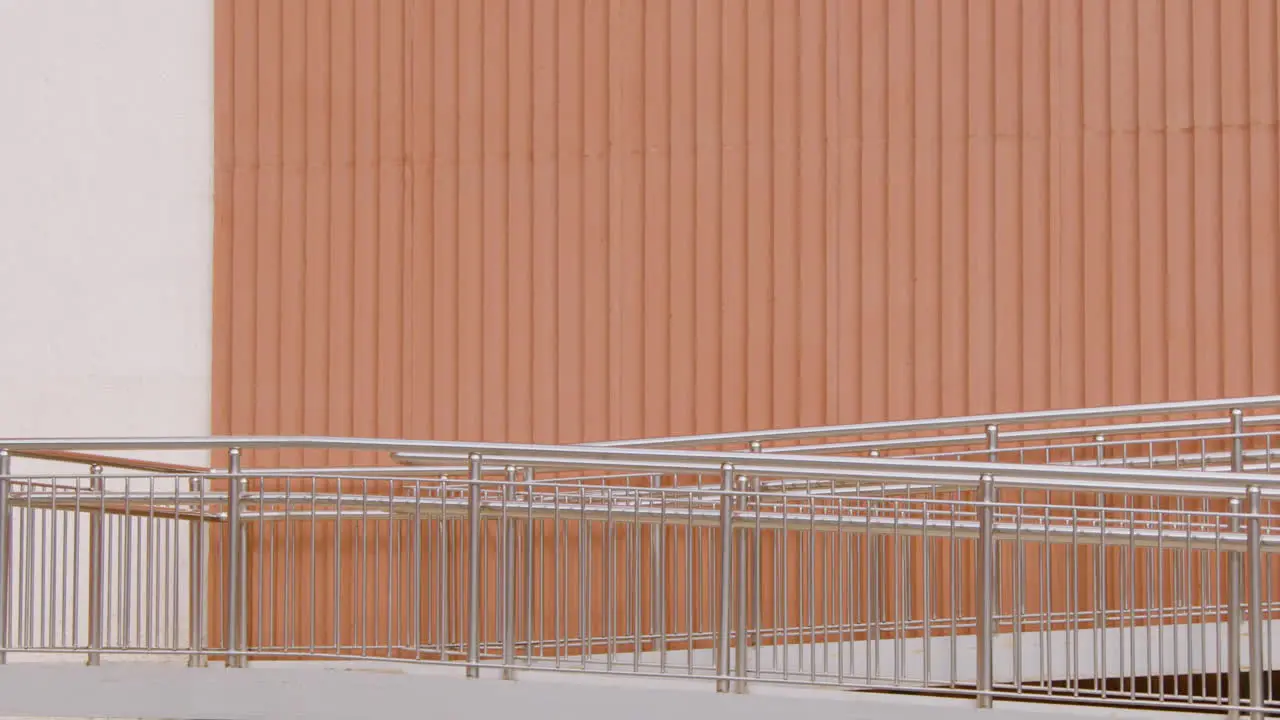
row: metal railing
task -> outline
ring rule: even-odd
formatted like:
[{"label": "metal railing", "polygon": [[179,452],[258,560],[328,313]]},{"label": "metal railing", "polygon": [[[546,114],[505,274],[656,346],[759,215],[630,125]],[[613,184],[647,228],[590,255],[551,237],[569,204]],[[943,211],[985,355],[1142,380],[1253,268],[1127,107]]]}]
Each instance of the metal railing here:
[{"label": "metal railing", "polygon": [[[978,435],[988,427],[1049,426],[1059,423],[1100,427],[1120,421],[1145,418],[1180,416],[1187,418],[1212,416],[1225,420],[1234,409],[1243,412],[1265,409],[1280,409],[1280,395],[1209,400],[1139,404],[1045,411],[1017,412],[824,426],[799,427],[770,430],[635,439],[592,443],[597,446],[662,448],[720,446],[742,448],[754,443],[763,445],[811,440],[835,441],[844,438],[887,437],[898,434],[909,434],[929,440],[949,437],[942,430],[971,430],[968,440],[982,440]],[[1160,427],[1147,421],[1143,427]]]},{"label": "metal railing", "polygon": [[[0,439],[0,627],[0,660],[55,655],[180,656],[193,665],[288,659],[366,659],[461,666],[469,676],[541,671],[694,678],[731,692],[762,682],[969,696],[985,707],[999,699],[1210,709],[1258,717],[1280,711],[1269,682],[1274,653],[1272,614],[1279,597],[1280,479],[1269,475],[1276,416],[1265,414],[1280,398],[1205,403],[936,421],[750,436],[748,452],[674,449],[666,445],[717,446],[727,435],[639,444],[558,446],[330,438]],[[14,473],[8,459],[13,454],[186,448],[230,450],[226,469],[48,474]],[[241,450],[317,447],[389,453],[402,467],[265,469],[242,467]],[[1107,432],[1079,421],[1216,412],[1222,417],[1112,422]],[[821,450],[768,445],[801,437],[832,439]],[[983,433],[936,434],[977,423]]]}]

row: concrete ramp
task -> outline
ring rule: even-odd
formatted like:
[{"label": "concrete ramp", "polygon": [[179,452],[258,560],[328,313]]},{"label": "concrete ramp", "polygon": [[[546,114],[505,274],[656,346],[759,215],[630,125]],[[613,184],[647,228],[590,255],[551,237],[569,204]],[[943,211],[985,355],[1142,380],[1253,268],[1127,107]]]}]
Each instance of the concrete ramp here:
[{"label": "concrete ramp", "polygon": [[457,668],[401,670],[265,664],[246,671],[216,667],[197,669],[161,665],[127,664],[91,668],[60,664],[19,664],[0,668],[0,716],[59,717],[168,718],[176,720],[325,719],[470,718],[528,720],[705,720],[724,717],[741,720],[936,720],[944,712],[948,720],[1011,720],[1015,718],[1111,718],[1169,720],[1206,715],[1024,703],[998,703],[994,709],[978,710],[971,700],[884,696],[828,690],[758,687],[748,695],[717,695],[709,685],[631,679],[530,675],[513,682],[486,677],[468,681]]}]

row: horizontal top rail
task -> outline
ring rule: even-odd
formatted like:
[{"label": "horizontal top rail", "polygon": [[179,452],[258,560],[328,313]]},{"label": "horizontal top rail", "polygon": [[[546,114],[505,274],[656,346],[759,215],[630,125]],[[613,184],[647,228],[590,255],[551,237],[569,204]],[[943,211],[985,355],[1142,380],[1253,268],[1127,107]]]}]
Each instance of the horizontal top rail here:
[{"label": "horizontal top rail", "polygon": [[642,447],[655,448],[811,439],[816,438],[913,432],[1007,424],[1038,424],[1068,421],[1140,416],[1172,415],[1276,407],[1280,407],[1280,395],[1271,395],[1196,401],[1122,405],[1090,408],[992,414],[809,427],[636,439],[590,443],[602,447]]},{"label": "horizontal top rail", "polygon": [[[1204,418],[1188,420],[1154,421],[1100,426],[1096,425],[1007,431],[999,433],[1000,442],[1011,443],[1042,441],[1095,436],[1097,440],[1119,436],[1142,434],[1183,432],[1203,430],[1230,429],[1232,418],[1224,416],[1219,418]],[[863,440],[794,446],[779,446],[761,449],[766,453],[821,453],[934,447],[984,442],[989,438],[985,433],[965,433],[965,434],[921,436],[874,440]],[[1242,421],[1245,426],[1280,424],[1280,414],[1243,416]]]},{"label": "horizontal top rail", "polygon": [[[1273,407],[1280,407],[1280,395],[1193,401],[1122,405],[1091,408],[993,414],[794,428],[583,443],[580,448],[661,449],[726,444],[894,434],[1005,425],[1051,424],[1065,421],[1188,414]],[[336,438],[316,436],[223,437],[148,438],[104,438],[0,439],[0,448],[10,449],[12,456],[166,474],[209,474],[219,470],[195,466],[87,453],[83,450],[115,450],[249,448],[313,448],[407,452],[442,447],[438,444],[422,446],[423,441],[363,438]],[[999,436],[1003,442],[1021,442],[1081,437],[1094,433],[1110,435],[1204,430],[1230,427],[1230,420],[1226,417],[1125,423],[1114,425],[1005,430]],[[907,437],[763,448],[764,453],[798,455],[928,447],[979,442],[987,437],[981,433]],[[1280,414],[1245,416],[1244,424],[1280,423]],[[343,472],[341,468],[290,468],[297,474]]]},{"label": "horizontal top rail", "polygon": [[188,465],[87,453],[64,450],[14,450],[0,443],[0,447],[11,450],[10,456],[47,461],[99,466],[109,468],[163,474],[187,474],[200,475],[210,473],[209,468]]},{"label": "horizontal top rail", "polygon": [[[912,458],[799,455],[763,455],[759,453],[648,449],[486,444],[472,446],[484,461],[499,465],[632,469],[642,473],[655,469],[668,473],[715,473],[728,466],[741,475],[765,475],[777,478],[872,479],[903,478],[922,483],[973,485],[985,474],[998,479],[1018,478],[1033,481],[1075,481],[1110,486],[1126,483],[1158,489],[1213,486],[1243,488],[1252,484],[1262,488],[1280,488],[1280,476],[1250,473],[1209,473],[1196,471],[938,460]],[[435,450],[401,451],[392,454],[399,462],[427,465],[458,460],[463,450],[442,447]]]},{"label": "horizontal top rail", "polygon": [[1280,478],[1267,474],[1235,473],[1214,478],[1208,473],[1193,471],[912,459],[780,454],[768,455],[746,452],[628,448],[576,445],[555,446],[506,443],[483,443],[299,436],[218,436],[212,437],[41,439],[0,439],[0,448],[15,452],[58,450],[155,450],[240,448],[247,449],[311,448],[389,452],[403,464],[431,465],[443,462],[454,464],[475,454],[493,465],[580,467],[630,469],[642,473],[716,473],[729,464],[741,473],[801,478],[819,471],[832,471],[853,478],[870,473],[878,477],[909,472],[927,482],[957,482],[984,476],[1052,480],[1075,480],[1108,483],[1123,481],[1153,485],[1194,486],[1206,485],[1280,487]]}]

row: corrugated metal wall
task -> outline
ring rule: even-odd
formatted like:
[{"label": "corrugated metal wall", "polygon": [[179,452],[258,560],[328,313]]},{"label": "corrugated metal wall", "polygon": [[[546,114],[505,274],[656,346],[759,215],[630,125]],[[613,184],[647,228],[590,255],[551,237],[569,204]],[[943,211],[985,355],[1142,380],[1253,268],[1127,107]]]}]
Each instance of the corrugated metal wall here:
[{"label": "corrugated metal wall", "polygon": [[[1280,392],[1280,144],[1276,135],[1280,14],[1274,0],[220,0],[217,5],[215,431],[367,435],[553,442],[1171,399]],[[248,464],[302,461],[258,453]]]},{"label": "corrugated metal wall", "polygon": [[217,5],[217,263],[215,428],[219,431],[563,441],[1280,391],[1277,200],[1277,6],[1272,0],[911,0],[380,0],[221,0]]}]

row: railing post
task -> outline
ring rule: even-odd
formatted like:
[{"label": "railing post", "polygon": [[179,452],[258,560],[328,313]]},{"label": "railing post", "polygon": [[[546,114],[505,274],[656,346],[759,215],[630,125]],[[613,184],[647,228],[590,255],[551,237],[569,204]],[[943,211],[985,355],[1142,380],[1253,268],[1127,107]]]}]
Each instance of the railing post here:
[{"label": "railing post", "polygon": [[503,508],[502,541],[503,546],[501,588],[503,600],[502,630],[503,634],[502,657],[503,667],[501,675],[504,680],[512,680],[516,677],[514,673],[515,655],[514,649],[515,599],[514,564],[513,560],[514,542],[514,533],[511,526],[513,521],[509,516],[509,506],[515,501],[514,488],[517,476],[517,469],[509,465],[506,470],[506,485],[503,493],[504,503]]},{"label": "railing post", "polygon": [[[240,625],[238,633],[240,648],[245,654],[239,658],[238,666],[242,668],[248,667],[249,659],[248,651],[249,643],[249,577],[248,562],[249,556],[248,523],[242,521],[240,525],[240,560],[238,568],[240,579]],[[241,501],[248,496],[248,480],[242,476],[239,480]],[[340,543],[341,539],[340,532],[337,536]]]},{"label": "railing post", "polygon": [[[998,613],[1000,603],[1003,596],[1002,591],[1003,586],[1001,549],[998,545],[994,548],[992,557],[993,575],[993,602],[991,610],[991,617]],[[988,451],[988,462],[993,463],[999,462],[999,427],[995,424],[987,424],[984,429],[987,441]],[[996,498],[994,494],[990,501],[995,502]]]},{"label": "railing post", "polygon": [[1262,720],[1263,715],[1265,674],[1264,659],[1263,615],[1261,589],[1264,581],[1261,545],[1261,524],[1262,502],[1261,490],[1257,485],[1248,487],[1248,557],[1250,582],[1249,587],[1249,655],[1250,659],[1249,682],[1251,716],[1252,720]]},{"label": "railing post", "polygon": [[468,563],[468,638],[466,676],[470,678],[479,678],[480,674],[479,660],[480,594],[480,556],[481,536],[480,508],[482,471],[482,457],[478,454],[470,454],[469,460],[468,511],[469,540]]},{"label": "railing post", "polygon": [[207,511],[206,492],[208,488],[206,477],[191,478],[189,488],[199,495],[199,515],[190,521],[189,535],[191,539],[189,558],[190,596],[189,600],[190,616],[189,636],[192,653],[188,659],[188,667],[208,667],[208,655],[203,653],[208,637],[208,599],[209,595],[208,572],[208,540],[209,528],[203,514]]},{"label": "railing post", "polygon": [[[1094,612],[1093,627],[1102,631],[1096,634],[1098,641],[1094,643],[1093,651],[1094,657],[1094,671],[1097,677],[1108,677],[1107,631],[1107,618],[1106,614],[1107,600],[1108,558],[1104,534],[1100,543],[1095,549],[1096,565],[1094,570],[1097,582],[1094,583]],[[1098,467],[1105,466],[1105,451],[1107,439],[1105,435],[1099,434],[1094,436],[1095,462]],[[1094,492],[1094,499],[1098,512],[1097,518],[1100,526],[1105,526],[1105,517],[1107,506],[1107,498],[1105,492]]]},{"label": "railing post", "polygon": [[732,610],[734,591],[732,584],[733,546],[733,534],[732,530],[734,473],[732,464],[726,463],[722,465],[721,478],[720,515],[720,607],[718,637],[716,645],[716,691],[722,693],[728,693],[732,687],[728,676],[730,671],[731,649]]},{"label": "railing post", "polygon": [[[658,525],[651,529],[651,540],[652,592],[654,627],[654,645],[658,658],[660,673],[665,673],[667,655],[666,638],[666,617],[667,609],[665,599],[665,569],[664,565],[665,521],[660,521]],[[653,489],[661,488],[661,475],[653,475],[651,482]],[[666,496],[658,489],[655,494],[665,512]]]},{"label": "railing post", "polygon": [[451,594],[460,591],[451,582],[455,565],[454,551],[458,548],[451,540],[452,529],[444,511],[448,501],[447,476],[442,475],[438,482],[438,495],[442,506],[437,524],[438,562],[438,629],[441,661],[448,661],[455,622],[455,613],[460,621],[461,603],[452,602]]},{"label": "railing post", "polygon": [[241,452],[239,448],[230,448],[229,453],[228,476],[228,531],[226,573],[226,606],[224,630],[227,655],[226,668],[243,668],[242,659],[239,653],[242,649],[241,621],[244,614],[242,589],[243,577],[241,571],[242,538],[241,533]]},{"label": "railing post", "polygon": [[[1249,575],[1249,654],[1250,658],[1249,687],[1251,717],[1257,720],[1262,719],[1264,676],[1261,591],[1262,560],[1261,553],[1261,489],[1256,486],[1249,486],[1246,495],[1248,503],[1247,538],[1247,556]],[[1232,666],[1231,679],[1232,704],[1240,704],[1240,628],[1242,611],[1240,594],[1242,579],[1240,564],[1240,553],[1232,552],[1231,556],[1232,564],[1229,568],[1231,593],[1229,608],[1232,638],[1235,648],[1231,653]],[[1231,468],[1233,472],[1244,472],[1243,411],[1237,408],[1230,411],[1232,440],[1231,449]],[[1239,517],[1232,519],[1233,531],[1239,531]],[[1238,499],[1232,499],[1238,512],[1240,503]],[[1237,717],[1239,711],[1230,711],[1230,716]]]},{"label": "railing post", "polygon": [[[1242,616],[1241,599],[1241,553],[1230,549],[1227,553],[1228,589],[1227,608],[1228,704],[1233,707],[1227,711],[1228,718],[1235,720],[1239,717],[1238,707],[1241,700],[1241,650],[1240,645]],[[1242,509],[1242,504],[1240,498],[1231,498],[1228,502],[1228,530],[1233,533],[1238,533],[1241,528],[1240,514]]]},{"label": "railing post", "polygon": [[103,614],[105,607],[104,558],[105,538],[105,488],[102,465],[93,465],[90,470],[90,490],[99,497],[98,510],[89,514],[89,551],[90,557],[89,580],[89,607],[88,624],[90,652],[85,663],[90,666],[97,666],[101,664],[101,651],[103,647],[103,630],[106,620]]},{"label": "railing post", "polygon": [[[759,521],[761,510],[761,481],[759,476],[754,476],[751,481],[750,489],[753,493],[751,500],[757,522],[751,532],[752,541],[750,553],[751,575],[751,621],[753,637],[750,642],[758,657],[761,643],[762,623],[762,534]],[[762,444],[758,441],[750,441],[749,452],[756,453],[762,452]]]},{"label": "railing post", "polygon": [[[737,573],[735,621],[736,619],[734,673],[737,679],[734,691],[741,694],[747,693],[747,652],[748,648],[747,619],[748,610],[747,587],[750,574],[748,567],[748,545],[746,536],[747,528],[735,531],[737,535]],[[745,476],[737,476],[737,488],[742,494],[736,504],[744,514],[747,510],[747,499],[748,481]]]},{"label": "railing post", "polygon": [[9,503],[11,460],[9,452],[0,448],[0,666],[7,662],[6,650],[9,646],[9,609],[8,605],[11,573],[10,558],[10,508]]},{"label": "railing post", "polygon": [[[882,634],[882,626],[881,597],[884,574],[882,568],[882,538],[872,533],[869,525],[864,537],[870,562],[867,571],[868,575],[867,622],[867,642],[874,651],[872,657],[868,659],[868,677],[880,680],[880,642]],[[870,458],[877,458],[881,456],[880,450],[872,450],[868,452]],[[869,523],[872,510],[869,504],[866,511]]]},{"label": "railing post", "polygon": [[994,524],[995,483],[992,475],[983,475],[979,484],[979,497],[978,579],[978,590],[976,614],[977,651],[976,672],[977,707],[982,708],[991,708],[993,703],[993,650],[994,600],[993,589],[996,570],[994,552],[995,547]]},{"label": "railing post", "polygon": [[1243,411],[1240,409],[1232,409],[1230,412],[1230,418],[1232,438],[1231,453],[1231,466],[1233,472],[1243,472]]}]

